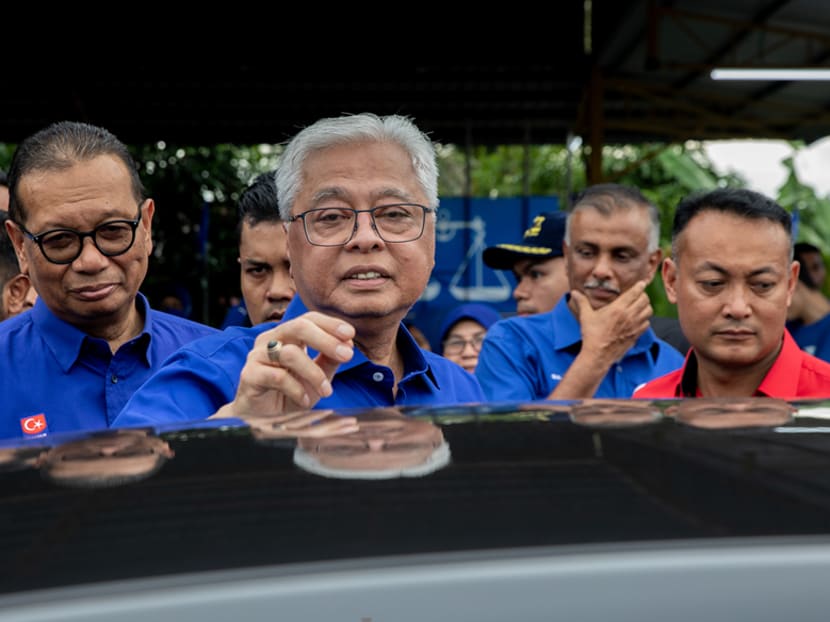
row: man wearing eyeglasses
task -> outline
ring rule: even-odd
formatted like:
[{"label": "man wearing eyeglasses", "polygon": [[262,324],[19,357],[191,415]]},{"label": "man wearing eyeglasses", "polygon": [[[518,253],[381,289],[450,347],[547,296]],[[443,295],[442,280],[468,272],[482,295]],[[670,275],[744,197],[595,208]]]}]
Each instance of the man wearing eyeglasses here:
[{"label": "man wearing eyeglasses", "polygon": [[0,421],[0,437],[41,437],[60,432],[108,428],[130,396],[171,353],[190,340],[218,331],[209,327],[152,310],[138,290],[146,274],[152,245],[151,226],[155,202],[146,197],[134,163],[124,144],[105,129],[81,123],[62,122],[47,127],[23,141],[15,152],[9,174],[10,204],[6,229],[12,240],[23,272],[28,274],[39,296],[32,310],[0,324],[0,389],[4,406]]},{"label": "man wearing eyeglasses", "polygon": [[482,400],[483,395],[476,379],[454,363],[420,348],[401,322],[424,291],[434,264],[437,197],[437,167],[432,143],[410,120],[399,116],[378,117],[369,113],[321,120],[300,132],[285,148],[276,174],[278,201],[287,233],[288,252],[297,293],[289,305],[282,322],[249,328],[228,328],[220,335],[199,340],[182,349],[128,402],[116,425],[134,425],[220,416],[242,417],[307,409],[420,404],[449,404]]}]

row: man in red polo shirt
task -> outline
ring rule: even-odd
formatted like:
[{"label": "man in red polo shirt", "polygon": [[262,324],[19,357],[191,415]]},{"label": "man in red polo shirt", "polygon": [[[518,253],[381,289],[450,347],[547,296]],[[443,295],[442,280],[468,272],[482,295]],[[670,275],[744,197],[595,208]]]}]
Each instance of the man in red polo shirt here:
[{"label": "man in red polo shirt", "polygon": [[662,275],[669,300],[677,305],[680,324],[692,347],[682,368],[642,385],[634,393],[635,398],[711,397],[767,396],[785,399],[830,397],[830,364],[801,351],[785,328],[788,307],[798,278],[799,264],[794,260],[790,216],[779,204],[762,195],[745,189],[720,189],[692,196],[679,203],[674,217],[671,258],[664,261]]}]

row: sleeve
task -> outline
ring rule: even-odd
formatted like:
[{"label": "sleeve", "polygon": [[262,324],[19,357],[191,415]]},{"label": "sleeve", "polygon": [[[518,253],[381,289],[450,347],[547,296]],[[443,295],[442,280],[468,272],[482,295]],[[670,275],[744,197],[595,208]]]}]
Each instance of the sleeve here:
[{"label": "sleeve", "polygon": [[484,402],[485,397],[478,380],[476,376],[448,361],[444,362],[452,367],[445,372],[441,374],[441,380],[442,394],[451,393],[452,397],[450,403]]},{"label": "sleeve", "polygon": [[483,343],[475,373],[486,398],[491,401],[519,401],[545,399],[550,391],[539,390],[535,370],[540,367],[535,354],[526,347],[526,340],[505,321],[501,321],[490,327]]},{"label": "sleeve", "polygon": [[192,421],[206,419],[234,398],[237,389],[239,373],[229,373],[228,367],[213,359],[186,348],[176,352],[167,359],[160,369],[149,378],[132,396],[116,418],[112,427],[132,427],[184,421]]}]

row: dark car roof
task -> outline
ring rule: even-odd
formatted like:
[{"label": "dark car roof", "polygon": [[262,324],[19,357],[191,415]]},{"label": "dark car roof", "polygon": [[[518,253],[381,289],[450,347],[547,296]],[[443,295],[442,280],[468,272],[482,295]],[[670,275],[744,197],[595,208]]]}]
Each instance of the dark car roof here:
[{"label": "dark car roof", "polygon": [[[567,549],[574,546],[643,548],[662,543],[699,542],[702,547],[736,538],[809,536],[823,541],[830,531],[830,427],[824,426],[827,409],[822,401],[791,404],[784,420],[755,418],[745,405],[734,422],[726,406],[704,426],[677,415],[679,402],[600,401],[600,409],[579,411],[580,404],[509,404],[402,410],[404,415],[429,419],[439,427],[452,455],[448,464],[422,476],[381,479],[336,479],[303,471],[294,463],[295,439],[285,438],[260,442],[247,427],[215,427],[162,432],[176,454],[157,473],[143,481],[105,488],[70,488],[45,481],[35,467],[0,474],[0,544],[7,572],[0,574],[0,593],[8,595],[52,588],[198,572],[279,567],[419,555]],[[364,416],[364,411],[345,411],[336,414]]]}]

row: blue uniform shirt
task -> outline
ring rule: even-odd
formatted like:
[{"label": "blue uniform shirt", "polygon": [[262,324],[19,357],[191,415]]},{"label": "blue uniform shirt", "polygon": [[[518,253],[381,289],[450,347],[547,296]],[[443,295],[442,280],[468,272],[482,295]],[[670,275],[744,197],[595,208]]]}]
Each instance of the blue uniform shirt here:
[{"label": "blue uniform shirt", "polygon": [[123,345],[113,355],[106,340],[92,337],[55,316],[39,298],[32,310],[0,323],[0,393],[3,405],[0,417],[0,438],[30,438],[62,432],[108,428],[132,394],[170,354],[189,341],[218,331],[214,328],[151,309],[145,297],[139,293],[135,303],[146,320],[141,334]]},{"label": "blue uniform shirt", "polygon": [[820,359],[830,362],[830,313],[816,322],[806,325],[798,321],[787,323],[787,327],[798,346],[806,352]]},{"label": "blue uniform shirt", "polygon": [[[480,352],[476,373],[487,399],[497,401],[544,400],[555,389],[575,359],[581,347],[581,330],[577,319],[567,305],[567,296],[563,296],[554,309],[545,313],[531,316],[511,318],[498,322],[489,329]],[[638,385],[681,367],[684,361],[683,356],[669,344],[657,338],[650,327],[637,341],[621,360],[614,364],[603,379],[594,397],[615,398],[629,398]]]},{"label": "blue uniform shirt", "polygon": [[[193,342],[174,354],[156,374],[133,396],[117,419],[116,426],[137,426],[207,418],[235,398],[241,371],[257,336],[274,327],[275,323],[264,323],[251,328],[231,327],[221,333]],[[392,392],[394,378],[390,368],[372,363],[356,348],[350,361],[340,365],[332,383],[334,394],[317,402],[315,409],[404,405],[443,405],[482,401],[483,395],[475,377],[445,358],[420,349],[402,323],[396,340],[404,361],[404,377],[399,381],[396,396]],[[286,311],[283,322],[298,317],[308,310],[296,295]],[[309,356],[315,357],[317,353],[309,348]]]}]

